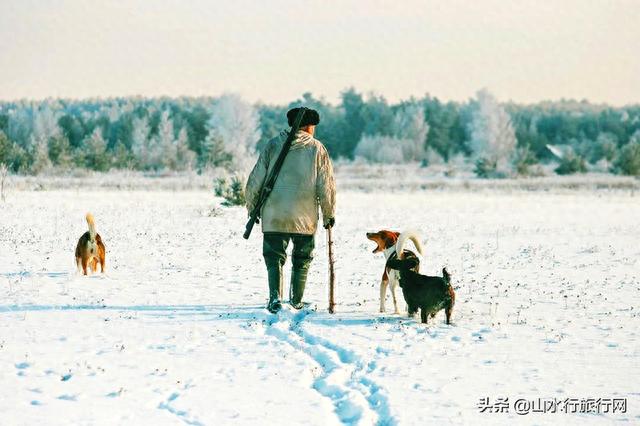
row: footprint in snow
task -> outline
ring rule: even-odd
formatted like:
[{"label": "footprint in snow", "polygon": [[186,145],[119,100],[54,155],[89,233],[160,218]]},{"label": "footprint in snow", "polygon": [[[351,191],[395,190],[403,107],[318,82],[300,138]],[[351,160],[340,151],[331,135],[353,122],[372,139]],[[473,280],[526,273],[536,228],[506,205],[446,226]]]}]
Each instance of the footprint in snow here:
[{"label": "footprint in snow", "polygon": [[56,398],[60,400],[71,401],[76,401],[77,399],[75,398],[78,398],[74,395],[73,395],[64,394],[59,396]]}]

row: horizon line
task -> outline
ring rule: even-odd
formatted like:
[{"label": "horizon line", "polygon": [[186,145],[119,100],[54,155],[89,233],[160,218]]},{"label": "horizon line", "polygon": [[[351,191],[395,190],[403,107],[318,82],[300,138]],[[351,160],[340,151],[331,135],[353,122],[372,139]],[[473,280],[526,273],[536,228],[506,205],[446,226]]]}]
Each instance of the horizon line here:
[{"label": "horizon line", "polygon": [[[163,94],[153,95],[136,94],[118,95],[100,95],[80,97],[66,96],[49,96],[37,98],[26,97],[7,99],[0,98],[0,104],[17,103],[39,103],[51,101],[85,102],[94,100],[105,101],[124,99],[158,100],[165,99],[188,99],[219,98],[225,95],[237,95],[244,100],[255,106],[263,105],[268,106],[284,106],[293,103],[296,99],[286,102],[276,102],[259,99],[253,101],[247,100],[244,95],[236,91],[226,91],[216,95],[208,94],[192,95],[188,94],[174,95]],[[554,99],[544,99],[533,102],[524,102],[511,99],[506,101],[498,100],[499,104],[518,106],[537,106],[545,104],[558,104],[567,103],[584,104],[597,107],[626,108],[640,107],[640,100],[631,103],[619,104],[602,101],[594,101],[587,98],[578,99],[561,97]],[[349,86],[340,91],[340,95],[345,92],[352,89],[366,100],[372,95],[383,99],[390,105],[396,105],[416,99],[422,99],[429,97],[444,103],[464,104],[475,99],[475,95],[463,100],[445,99],[431,93],[427,92],[420,96],[412,95],[407,98],[400,98],[396,101],[391,101],[385,95],[374,90],[362,90]],[[298,99],[308,92],[316,99],[330,106],[335,107],[339,105],[327,99],[327,95],[317,95],[309,90],[298,95]],[[492,95],[497,98],[490,89],[489,91]],[[484,89],[479,87],[478,91]]]}]

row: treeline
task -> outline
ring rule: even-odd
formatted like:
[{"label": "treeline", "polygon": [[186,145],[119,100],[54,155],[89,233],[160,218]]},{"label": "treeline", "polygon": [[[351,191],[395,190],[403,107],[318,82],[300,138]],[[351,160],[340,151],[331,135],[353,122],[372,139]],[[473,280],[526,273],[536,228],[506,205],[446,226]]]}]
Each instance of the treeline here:
[{"label": "treeline", "polygon": [[492,177],[534,174],[539,164],[556,161],[558,173],[582,172],[592,168],[640,176],[640,105],[617,108],[574,101],[547,102],[533,105],[501,104],[485,89],[467,102],[443,102],[429,95],[393,104],[374,94],[365,95],[349,88],[341,94],[340,104],[333,105],[308,93],[287,105],[251,105],[236,95],[226,95],[216,98],[121,98],[109,99],[24,101],[0,103],[0,161],[16,173],[33,174],[82,168],[100,171],[123,169],[162,171],[201,170],[218,167],[244,173],[249,169],[257,153],[266,142],[286,128],[286,111],[293,106],[303,105],[319,110],[322,124],[317,128],[317,136],[325,145],[333,158],[362,159],[369,162],[387,163],[420,162],[425,165],[462,158],[472,162],[478,175]]}]

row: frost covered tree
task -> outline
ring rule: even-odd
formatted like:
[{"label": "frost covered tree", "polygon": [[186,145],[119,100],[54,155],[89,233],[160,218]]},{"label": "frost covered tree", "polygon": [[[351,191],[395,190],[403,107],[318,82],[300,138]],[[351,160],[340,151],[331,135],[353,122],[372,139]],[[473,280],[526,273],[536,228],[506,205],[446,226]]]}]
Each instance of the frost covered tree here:
[{"label": "frost covered tree", "polygon": [[395,114],[393,124],[393,135],[398,139],[403,140],[402,148],[404,161],[423,161],[426,157],[425,145],[430,126],[426,122],[422,106],[414,102],[412,102],[402,106]]},{"label": "frost covered tree", "polygon": [[175,166],[176,170],[183,171],[192,169],[196,159],[196,153],[189,149],[188,142],[188,136],[186,128],[182,127],[180,131],[177,138],[176,143],[176,162]]},{"label": "frost covered tree", "polygon": [[31,171],[36,174],[40,173],[50,168],[52,164],[49,156],[49,152],[48,141],[42,137],[38,138],[32,135],[29,145],[29,152],[32,160],[31,163]]},{"label": "frost covered tree", "polygon": [[256,145],[260,137],[259,116],[257,110],[250,104],[241,99],[237,94],[227,94],[214,101],[211,110],[211,117],[207,123],[208,135],[204,142],[203,151],[205,156],[208,160],[208,164],[213,164],[220,155],[228,154],[230,156],[229,167],[231,171],[244,176],[248,174],[256,160]]},{"label": "frost covered tree", "polygon": [[374,163],[403,163],[413,161],[420,161],[426,159],[425,145],[429,127],[424,118],[424,112],[421,106],[413,102],[404,105],[395,113],[391,127],[391,135],[380,134],[371,135],[363,134],[354,152],[355,157]]},{"label": "frost covered tree", "polygon": [[140,118],[137,117],[133,119],[132,142],[132,152],[134,157],[140,166],[144,169],[151,168],[151,157],[149,137],[150,129],[148,118],[144,117]]},{"label": "frost covered tree", "polygon": [[71,164],[72,160],[70,143],[67,137],[61,133],[59,135],[49,138],[48,147],[49,158],[54,165],[60,167],[64,168],[68,168]]},{"label": "frost covered tree", "polygon": [[100,171],[107,171],[110,166],[110,157],[106,151],[107,145],[104,139],[102,130],[100,127],[96,127],[90,136],[83,141],[82,154],[82,159],[85,166],[93,170]]},{"label": "frost covered tree", "polygon": [[408,141],[389,136],[377,135],[363,135],[356,148],[354,153],[356,158],[361,158],[369,162],[376,163],[391,163],[398,164],[406,162],[403,147]]},{"label": "frost covered tree", "polygon": [[61,134],[61,130],[58,124],[58,121],[60,117],[60,113],[55,109],[55,105],[46,102],[45,104],[35,111],[33,118],[32,135],[34,139],[38,141],[43,140],[47,141],[51,138],[59,136]]},{"label": "frost covered tree", "polygon": [[508,172],[511,168],[511,163],[514,157],[516,146],[516,138],[514,129],[509,115],[505,110],[487,90],[483,89],[477,92],[477,99],[472,105],[471,120],[469,124],[469,147],[477,164],[483,164],[499,172]]},{"label": "frost covered tree", "polygon": [[175,169],[175,164],[177,156],[177,152],[175,140],[173,122],[169,116],[169,110],[162,111],[160,122],[158,129],[158,133],[155,138],[152,147],[152,161],[154,168]]},{"label": "frost covered tree", "polygon": [[640,176],[640,129],[634,133],[626,144],[621,148],[614,164],[613,170],[618,173],[621,174],[636,176]]}]

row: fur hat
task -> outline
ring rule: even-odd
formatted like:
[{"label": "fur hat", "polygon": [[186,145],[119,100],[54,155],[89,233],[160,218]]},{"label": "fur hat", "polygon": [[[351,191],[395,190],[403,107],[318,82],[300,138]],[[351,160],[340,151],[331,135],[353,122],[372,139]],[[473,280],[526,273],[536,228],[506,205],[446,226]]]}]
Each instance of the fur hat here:
[{"label": "fur hat", "polygon": [[[300,125],[302,127],[319,124],[320,120],[320,117],[317,111],[312,109],[307,109],[305,112]],[[287,117],[289,126],[293,126],[295,119],[300,108],[293,108],[287,112]]]}]

